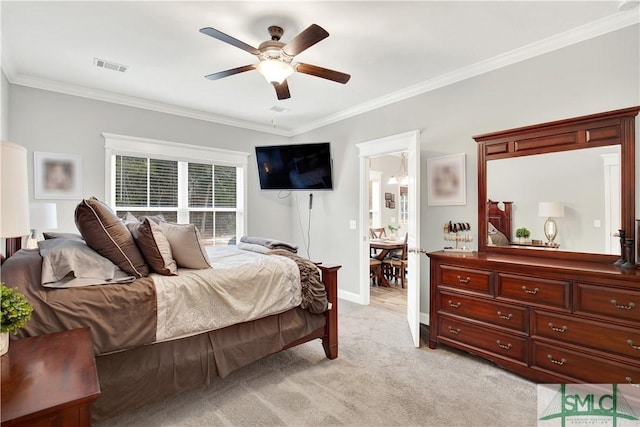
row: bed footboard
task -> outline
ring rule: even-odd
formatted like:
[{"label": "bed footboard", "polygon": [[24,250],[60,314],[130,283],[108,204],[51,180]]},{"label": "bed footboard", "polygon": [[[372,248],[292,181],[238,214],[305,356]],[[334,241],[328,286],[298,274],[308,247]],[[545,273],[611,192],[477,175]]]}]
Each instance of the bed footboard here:
[{"label": "bed footboard", "polygon": [[318,266],[322,273],[322,280],[325,286],[329,303],[329,309],[325,312],[326,320],[325,330],[322,340],[325,353],[328,359],[334,359],[338,357],[338,306],[337,283],[337,273],[341,266],[337,265],[326,265],[320,264]]}]

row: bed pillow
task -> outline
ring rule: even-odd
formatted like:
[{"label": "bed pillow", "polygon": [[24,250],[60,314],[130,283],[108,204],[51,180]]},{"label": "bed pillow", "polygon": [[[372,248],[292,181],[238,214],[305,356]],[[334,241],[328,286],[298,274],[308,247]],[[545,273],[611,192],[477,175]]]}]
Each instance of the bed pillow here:
[{"label": "bed pillow", "polygon": [[58,239],[68,239],[73,240],[84,241],[84,240],[80,234],[75,233],[53,232],[43,232],[43,236],[45,240]]},{"label": "bed pillow", "polygon": [[178,266],[178,267],[194,269],[205,269],[211,267],[206,251],[204,247],[200,233],[196,226],[192,224],[178,224],[165,222],[161,222],[159,225],[169,242],[172,254]]},{"label": "bed pillow", "polygon": [[102,256],[86,245],[83,241],[74,239],[49,239],[38,243],[42,260],[41,282],[44,287],[63,288],[131,282],[136,278],[125,273],[109,260]]},{"label": "bed pillow", "polygon": [[509,242],[508,238],[493,225],[489,221],[488,226],[488,241],[490,245],[497,246],[508,246]]},{"label": "bed pillow", "polygon": [[75,221],[77,227],[88,246],[115,264],[123,271],[137,277],[148,277],[149,270],[141,253],[128,229],[109,207],[97,199],[92,197],[79,203],[75,211]]},{"label": "bed pillow", "polygon": [[177,265],[172,255],[170,244],[159,225],[148,217],[143,217],[141,222],[129,222],[127,226],[150,268],[154,272],[159,274],[168,276],[177,274]]}]

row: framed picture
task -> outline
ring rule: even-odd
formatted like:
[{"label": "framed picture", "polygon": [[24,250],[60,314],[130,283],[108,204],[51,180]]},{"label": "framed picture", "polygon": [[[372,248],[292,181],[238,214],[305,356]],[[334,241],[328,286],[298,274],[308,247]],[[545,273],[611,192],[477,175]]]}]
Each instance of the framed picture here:
[{"label": "framed picture", "polygon": [[456,205],[466,205],[466,176],[465,153],[429,159],[427,161],[427,187],[428,205],[433,206]]},{"label": "framed picture", "polygon": [[82,199],[81,176],[81,156],[74,154],[48,153],[41,152],[34,152],[34,199]]},{"label": "framed picture", "polygon": [[392,200],[393,194],[388,192],[385,192],[384,196],[385,200]]},{"label": "framed picture", "polygon": [[389,206],[387,206],[391,209],[395,209],[395,201],[389,201]]}]

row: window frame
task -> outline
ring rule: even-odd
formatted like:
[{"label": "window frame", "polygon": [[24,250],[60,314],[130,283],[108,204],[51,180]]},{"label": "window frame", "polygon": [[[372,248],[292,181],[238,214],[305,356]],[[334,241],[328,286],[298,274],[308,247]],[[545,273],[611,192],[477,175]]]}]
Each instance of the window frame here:
[{"label": "window frame", "polygon": [[[237,167],[236,185],[237,197],[237,208],[191,208],[184,211],[177,207],[178,223],[188,223],[189,211],[236,211],[236,238],[244,235],[247,228],[248,219],[246,209],[248,197],[247,192],[247,170],[249,153],[202,146],[136,137],[105,133],[101,133],[105,140],[105,187],[106,203],[115,211],[115,155],[142,157],[183,162],[202,163],[223,166]],[[188,206],[187,193],[182,191],[183,200],[179,200],[178,206]],[[178,163],[178,174],[187,175],[186,167],[181,167],[181,163]]]}]

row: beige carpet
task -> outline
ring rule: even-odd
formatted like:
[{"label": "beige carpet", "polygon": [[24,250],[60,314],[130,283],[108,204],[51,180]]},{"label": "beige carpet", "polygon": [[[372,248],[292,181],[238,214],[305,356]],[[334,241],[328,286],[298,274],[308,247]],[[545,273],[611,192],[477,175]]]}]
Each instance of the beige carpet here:
[{"label": "beige carpet", "polygon": [[431,350],[425,344],[419,349],[413,348],[405,319],[401,316],[370,306],[361,306],[341,300],[339,358],[332,361],[326,359],[319,341],[312,342],[259,361],[208,387],[184,393],[125,415],[99,423],[96,427],[123,426],[317,426],[341,425],[362,426],[536,426],[536,388],[535,384],[469,355],[446,348]]}]

